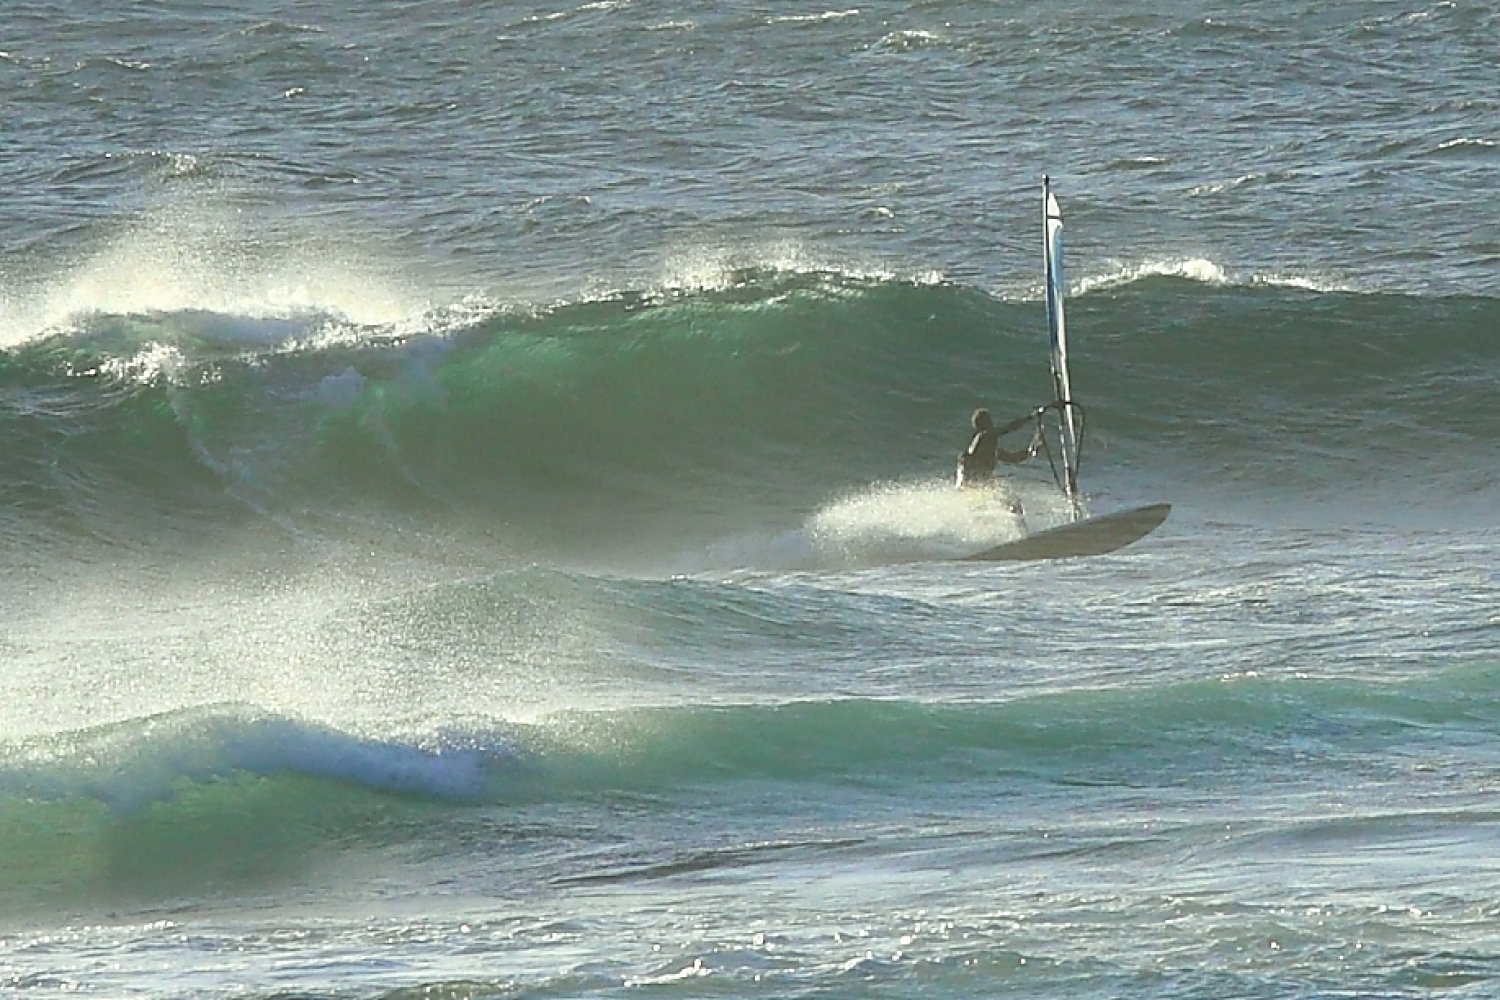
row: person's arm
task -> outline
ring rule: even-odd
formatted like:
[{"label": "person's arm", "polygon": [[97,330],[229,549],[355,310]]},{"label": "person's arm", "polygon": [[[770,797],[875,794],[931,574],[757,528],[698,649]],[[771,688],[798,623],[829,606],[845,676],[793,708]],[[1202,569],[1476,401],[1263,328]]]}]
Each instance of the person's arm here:
[{"label": "person's arm", "polygon": [[[1011,464],[1019,464],[1029,459],[1032,454],[1030,449],[1019,451],[1011,451],[1000,447],[996,447],[996,456],[999,461]],[[1033,419],[1033,414],[1028,414],[1009,422],[997,428],[997,437],[1001,437],[1020,429]]]},{"label": "person's arm", "polygon": [[1028,414],[1002,425],[998,430],[999,434],[1003,436],[1019,429],[1029,423],[1033,418],[1034,414]]}]

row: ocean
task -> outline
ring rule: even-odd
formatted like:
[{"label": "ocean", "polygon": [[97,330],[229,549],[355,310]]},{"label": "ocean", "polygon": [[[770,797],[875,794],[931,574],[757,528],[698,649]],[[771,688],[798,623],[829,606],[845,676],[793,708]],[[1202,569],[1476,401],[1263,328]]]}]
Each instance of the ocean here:
[{"label": "ocean", "polygon": [[[831,6],[767,3],[240,0],[198,4],[13,0],[0,32],[0,995],[215,998],[1068,998],[1072,1000],[1496,997],[1500,988],[1500,7],[1479,0],[1112,4],[949,0]],[[1068,518],[1046,455],[1003,470],[1025,513],[951,484],[976,406],[1006,421],[1052,399],[1042,269],[1042,175],[1064,208],[1072,391],[1087,413],[1079,484],[1091,514],[1168,501],[1173,514],[1151,535],[1109,556],[1007,564],[961,558]]]}]

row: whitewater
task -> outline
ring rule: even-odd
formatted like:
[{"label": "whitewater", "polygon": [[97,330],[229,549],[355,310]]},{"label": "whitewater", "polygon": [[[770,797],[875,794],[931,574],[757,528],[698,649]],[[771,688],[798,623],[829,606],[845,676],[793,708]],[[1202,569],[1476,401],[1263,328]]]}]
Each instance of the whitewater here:
[{"label": "whitewater", "polygon": [[[1488,203],[1500,182],[1497,14],[1478,3],[1233,6],[1180,0],[1145,11],[964,1],[826,8],[744,4],[335,4],[266,0],[202,7],[20,0],[0,40],[0,622],[0,993],[21,997],[649,997],[1484,998],[1500,989],[1500,809],[1500,507],[1500,248]],[[1068,214],[1068,322],[1074,394],[1088,409],[1080,481],[1091,513],[1170,501],[1172,518],[1135,546],[1100,558],[1006,565],[962,558],[1070,516],[1044,455],[1008,471],[1024,513],[951,488],[974,407],[1012,418],[1050,399],[1041,251],[1044,172]]]}]

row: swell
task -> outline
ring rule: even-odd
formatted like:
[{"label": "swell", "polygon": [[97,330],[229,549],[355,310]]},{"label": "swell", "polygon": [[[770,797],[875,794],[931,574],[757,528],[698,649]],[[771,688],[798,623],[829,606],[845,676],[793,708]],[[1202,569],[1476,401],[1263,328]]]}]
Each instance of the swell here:
[{"label": "swell", "polygon": [[832,696],[804,701],[678,704],[546,711],[527,718],[448,719],[439,729],[347,728],[239,704],[210,705],[0,744],[0,795],[36,803],[97,802],[122,819],[179,798],[184,790],[243,778],[312,780],[383,795],[464,806],[587,797],[627,790],[664,794],[710,785],[767,779],[816,784],[856,779],[894,784],[961,782],[1015,777],[1054,782],[1086,773],[1100,780],[1153,783],[1198,766],[1181,759],[1183,752],[1228,774],[1249,767],[1278,768],[1285,748],[1311,740],[1351,755],[1376,746],[1490,732],[1500,723],[1500,700],[1494,695],[1497,663],[1478,661],[1409,681],[1247,676],[1025,694],[1002,701],[938,702]]},{"label": "swell", "polygon": [[[945,479],[972,407],[983,403],[1010,417],[1050,397],[1039,304],[995,298],[971,287],[821,274],[748,271],[715,288],[626,293],[551,307],[438,312],[405,327],[356,327],[336,316],[237,317],[198,312],[100,316],[0,354],[0,439],[13,518],[128,535],[136,517],[186,524],[269,515],[297,522],[349,508],[504,524],[525,544],[600,538],[667,520],[691,532],[769,524],[842,491],[876,482]],[[1317,495],[1355,479],[1387,489],[1483,493],[1494,485],[1487,461],[1500,416],[1487,398],[1500,367],[1500,302],[1482,297],[1415,297],[1148,274],[1092,287],[1069,303],[1075,395],[1088,406],[1085,476],[1096,484],[1128,478],[1149,486],[1227,481],[1264,499]]]},{"label": "swell", "polygon": [[1364,774],[1372,761],[1441,759],[1449,744],[1491,737],[1500,721],[1495,664],[1475,663],[1412,681],[1246,677],[1126,688],[1037,693],[1002,702],[938,703],[847,698],[770,704],[692,704],[553,713],[530,721],[481,720],[439,732],[363,734],[240,705],[197,708],[0,746],[0,898],[27,900],[63,888],[65,895],[167,887],[183,880],[242,882],[293,876],[325,849],[377,851],[411,837],[439,845],[448,810],[516,810],[535,803],[606,803],[623,794],[672,810],[743,783],[781,782],[790,796],[821,799],[855,789],[910,799],[983,784],[997,796],[1048,786],[1172,787],[1209,781],[1228,793],[1298,782],[1302,763],[1316,757],[1320,776],[1346,768]]}]

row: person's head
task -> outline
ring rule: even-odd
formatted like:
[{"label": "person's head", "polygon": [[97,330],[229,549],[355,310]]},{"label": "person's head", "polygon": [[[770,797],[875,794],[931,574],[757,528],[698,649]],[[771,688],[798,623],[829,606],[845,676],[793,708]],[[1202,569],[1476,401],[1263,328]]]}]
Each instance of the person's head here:
[{"label": "person's head", "polygon": [[989,429],[993,426],[993,422],[990,412],[985,408],[979,408],[974,411],[972,418],[972,425],[976,431],[981,431]]}]

